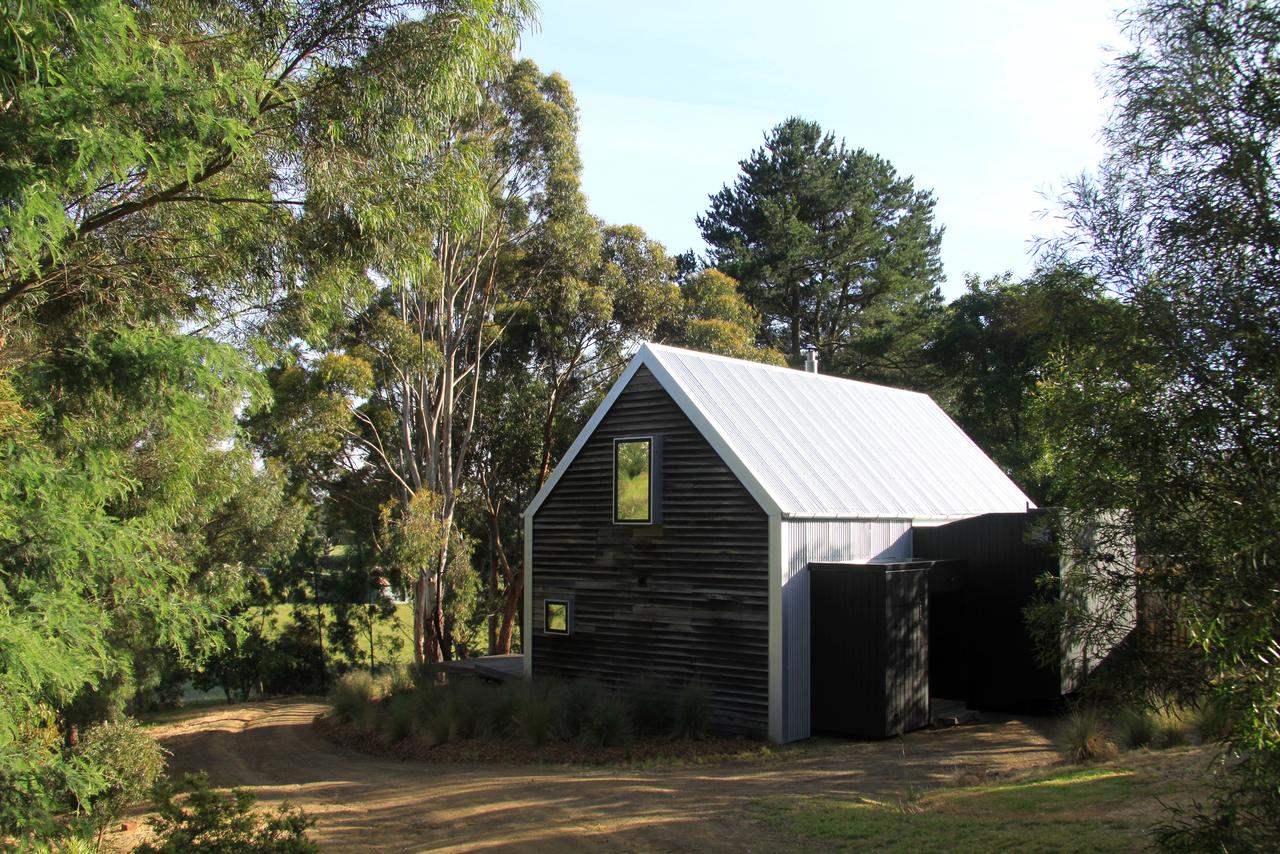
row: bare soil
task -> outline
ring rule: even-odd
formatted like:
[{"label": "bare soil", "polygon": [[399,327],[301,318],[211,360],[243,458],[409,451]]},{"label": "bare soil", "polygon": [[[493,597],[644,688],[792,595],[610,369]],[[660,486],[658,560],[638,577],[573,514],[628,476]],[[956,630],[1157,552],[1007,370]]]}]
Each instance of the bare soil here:
[{"label": "bare soil", "polygon": [[[751,802],[782,795],[840,797],[895,795],[976,775],[986,778],[1016,774],[1057,762],[1046,719],[988,718],[978,723],[942,730],[927,730],[880,742],[825,740],[779,751],[775,756],[714,764],[681,764],[651,768],[591,768],[530,765],[428,763],[378,756],[332,743],[312,722],[328,707],[311,699],[253,703],[203,710],[155,725],[152,732],[171,753],[170,774],[205,770],[215,785],[248,787],[268,806],[286,800],[318,819],[311,836],[327,851],[726,851],[744,852],[794,850],[799,844],[752,817]],[[141,832],[132,821],[133,829],[113,840],[125,845]]]}]

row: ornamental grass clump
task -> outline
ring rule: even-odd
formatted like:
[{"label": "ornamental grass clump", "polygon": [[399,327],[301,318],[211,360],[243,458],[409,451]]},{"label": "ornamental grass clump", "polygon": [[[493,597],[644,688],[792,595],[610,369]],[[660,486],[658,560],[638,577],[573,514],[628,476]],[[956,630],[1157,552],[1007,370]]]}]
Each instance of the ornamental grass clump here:
[{"label": "ornamental grass clump", "polygon": [[579,737],[582,743],[591,747],[604,748],[620,746],[628,743],[631,738],[632,728],[626,704],[616,693],[601,692],[596,695],[592,704],[586,711],[585,725]]},{"label": "ornamental grass clump", "polygon": [[553,734],[556,715],[556,706],[546,686],[531,682],[522,685],[516,690],[513,717],[516,728],[521,736],[532,746],[539,747],[545,744]]},{"label": "ornamental grass clump", "polygon": [[670,733],[674,723],[674,711],[670,688],[646,673],[630,685],[626,692],[628,714],[635,733],[640,736],[652,736]]},{"label": "ornamental grass clump", "polygon": [[1069,714],[1064,723],[1061,734],[1061,750],[1068,761],[1078,763],[1097,761],[1113,758],[1117,752],[1115,744],[1110,740],[1108,728],[1102,716],[1095,709],[1086,707],[1078,709]]},{"label": "ornamental grass clump", "polygon": [[1130,750],[1153,747],[1157,741],[1158,727],[1156,718],[1146,709],[1124,708],[1113,718],[1113,725],[1119,746]]},{"label": "ornamental grass clump", "polygon": [[419,721],[419,698],[414,690],[394,693],[382,702],[383,717],[386,733],[395,741],[400,741],[412,735],[417,728]]},{"label": "ornamental grass clump", "polygon": [[333,695],[333,705],[335,713],[340,720],[362,726],[368,722],[371,713],[375,695],[375,683],[368,671],[358,670],[343,675],[336,683]]},{"label": "ornamental grass clump", "polygon": [[706,733],[709,719],[710,705],[710,695],[706,686],[698,682],[691,682],[683,686],[677,700],[673,733],[677,739],[694,740],[701,739]]}]

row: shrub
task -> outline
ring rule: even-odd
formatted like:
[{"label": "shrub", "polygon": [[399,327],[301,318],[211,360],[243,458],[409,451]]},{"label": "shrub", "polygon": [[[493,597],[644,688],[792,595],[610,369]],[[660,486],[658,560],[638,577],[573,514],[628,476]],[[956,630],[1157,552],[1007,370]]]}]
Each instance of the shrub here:
[{"label": "shrub", "polygon": [[400,741],[412,734],[417,725],[419,717],[419,699],[415,691],[395,693],[383,702],[385,717],[386,731],[394,741]]},{"label": "shrub", "polygon": [[1119,745],[1126,749],[1136,749],[1153,746],[1157,738],[1157,722],[1155,717],[1144,709],[1125,708],[1116,716],[1113,723]]},{"label": "shrub", "polygon": [[340,720],[363,726],[367,721],[374,697],[374,680],[366,670],[348,672],[338,680],[333,693],[333,704],[335,712]]},{"label": "shrub", "polygon": [[586,711],[586,721],[580,737],[587,744],[600,748],[618,746],[629,741],[631,733],[631,726],[626,706],[618,694],[598,692],[593,701]]},{"label": "shrub", "polygon": [[414,691],[418,686],[418,682],[415,676],[413,666],[401,664],[396,664],[390,667],[386,675],[386,690],[389,695]]},{"label": "shrub", "polygon": [[1222,696],[1213,696],[1204,699],[1198,704],[1194,716],[1194,727],[1202,739],[1208,742],[1222,741],[1229,736],[1232,726],[1232,715],[1229,703]]},{"label": "shrub", "polygon": [[591,721],[592,711],[603,691],[599,684],[591,680],[581,679],[564,682],[544,682],[546,691],[553,700],[555,735],[564,741],[575,741],[587,739]]},{"label": "shrub", "polygon": [[683,686],[677,700],[673,733],[676,738],[693,740],[702,738],[705,734],[708,724],[710,700],[709,690],[700,682],[690,682]]},{"label": "shrub", "polygon": [[1169,748],[1184,745],[1187,741],[1187,718],[1180,707],[1169,707],[1161,710],[1154,715],[1155,734],[1153,745],[1159,748]]},{"label": "shrub", "polygon": [[1063,752],[1068,761],[1081,763],[1111,758],[1116,754],[1115,744],[1108,738],[1108,731],[1102,717],[1093,708],[1080,708],[1068,715],[1064,723],[1061,736]]},{"label": "shrub", "polygon": [[514,723],[521,736],[532,745],[536,747],[543,745],[552,734],[556,709],[546,685],[530,682],[519,686],[515,692],[514,713]]},{"label": "shrub", "polygon": [[670,733],[674,722],[673,706],[669,689],[647,674],[640,677],[630,688],[627,693],[629,715],[636,734],[649,736]]},{"label": "shrub", "polygon": [[76,749],[77,756],[102,776],[102,784],[82,806],[88,810],[99,843],[107,826],[118,820],[127,809],[145,800],[165,767],[164,751],[134,720],[126,718],[120,721],[96,724],[84,733]]},{"label": "shrub", "polygon": [[306,837],[306,830],[315,823],[300,810],[283,804],[273,815],[252,810],[256,799],[250,792],[237,789],[225,795],[213,790],[204,774],[186,775],[185,782],[190,791],[182,804],[176,800],[174,788],[166,781],[159,782],[153,791],[159,815],[152,823],[157,839],[138,847],[133,854],[182,854],[186,852],[203,852],[259,854],[312,854],[320,849]]}]

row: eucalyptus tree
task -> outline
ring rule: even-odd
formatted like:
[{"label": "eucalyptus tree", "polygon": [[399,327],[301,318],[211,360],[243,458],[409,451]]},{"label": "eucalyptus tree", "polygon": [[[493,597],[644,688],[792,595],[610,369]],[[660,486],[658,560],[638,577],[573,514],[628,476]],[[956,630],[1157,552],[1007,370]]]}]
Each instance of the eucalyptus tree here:
[{"label": "eucalyptus tree", "polygon": [[735,182],[711,196],[709,209],[696,221],[709,248],[711,265],[738,280],[749,304],[761,314],[760,343],[783,351],[797,365],[804,349],[817,348],[832,370],[861,377],[902,379],[909,377],[942,302],[938,288],[942,270],[939,254],[942,231],[933,224],[933,194],[916,188],[911,177],[900,176],[889,162],[862,149],[851,150],[813,122],[792,117],[772,130],[761,147],[740,162],[741,172]]},{"label": "eucalyptus tree", "polygon": [[[312,339],[339,310],[368,294],[372,253],[355,241],[330,241],[327,212],[341,209],[353,233],[392,236],[378,224],[398,217],[397,204],[416,204],[391,177],[399,166],[433,161],[436,198],[484,199],[482,160],[470,147],[440,155],[458,114],[476,107],[482,82],[507,59],[527,8],[521,2],[272,2],[33,0],[7,6],[0,61],[0,545],[0,834],[32,826],[65,806],[68,788],[85,795],[103,781],[60,749],[79,713],[112,714],[123,689],[148,677],[155,651],[191,661],[218,644],[247,577],[293,549],[302,514],[275,463],[258,464],[239,422],[265,398],[263,378],[251,365],[264,343]],[[250,330],[266,333],[251,347],[231,347],[221,337]]]},{"label": "eucalyptus tree", "polygon": [[[341,165],[347,179],[330,184],[344,191],[310,200],[304,225],[327,250],[312,257],[305,285],[289,308],[289,328],[304,328],[321,354],[302,354],[288,370],[309,373],[331,403],[341,401],[345,410],[331,458],[350,494],[354,483],[388,512],[380,526],[395,535],[384,555],[409,570],[415,594],[415,658],[420,661],[440,660],[450,654],[445,622],[453,568],[467,548],[455,522],[474,439],[484,358],[503,334],[495,315],[501,302],[512,298],[501,269],[514,248],[534,235],[562,233],[581,215],[576,138],[577,111],[567,84],[557,75],[543,75],[531,61],[513,62],[484,88],[482,99],[453,113],[445,126],[432,132],[432,148],[392,161],[361,157],[358,145]],[[365,300],[325,301],[331,280],[363,280]],[[373,132],[362,115],[332,116],[351,141]],[[352,208],[363,213],[353,222]]]},{"label": "eucalyptus tree", "polygon": [[[1108,80],[1117,107],[1103,134],[1110,150],[1097,175],[1074,182],[1063,203],[1067,237],[1049,247],[1060,259],[1078,265],[1129,305],[1137,320],[1126,337],[1110,346],[1084,342],[1065,355],[1038,392],[1046,435],[1046,463],[1067,505],[1113,521],[1102,532],[1136,539],[1143,553],[1139,582],[1148,598],[1172,608],[1191,637],[1179,656],[1193,666],[1144,670],[1159,688],[1186,693],[1208,690],[1230,709],[1233,724],[1217,796],[1206,814],[1185,814],[1159,834],[1165,844],[1197,850],[1274,850],[1280,837],[1280,540],[1280,347],[1280,110],[1280,10],[1274,4],[1233,0],[1147,0],[1124,17],[1134,47],[1113,63]],[[1100,597],[1136,579],[1104,554],[1093,554],[1081,577]],[[1077,633],[1098,630],[1085,613],[1066,609],[1064,626]]]}]

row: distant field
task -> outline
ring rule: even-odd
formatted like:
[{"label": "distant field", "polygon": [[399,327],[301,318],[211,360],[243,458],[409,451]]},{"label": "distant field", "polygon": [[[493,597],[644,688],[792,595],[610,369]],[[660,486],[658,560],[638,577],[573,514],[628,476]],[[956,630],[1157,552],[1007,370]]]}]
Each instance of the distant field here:
[{"label": "distant field", "polygon": [[[411,604],[397,604],[395,621],[380,621],[375,624],[374,642],[377,653],[376,662],[380,665],[386,661],[385,656],[393,638],[398,638],[402,641],[399,649],[392,661],[399,663],[412,663],[413,614]],[[275,619],[275,633],[277,634],[289,624],[294,605],[280,604],[271,607],[271,614]],[[366,635],[362,635],[358,643],[364,661],[368,660],[369,646]],[[321,606],[327,622],[333,618],[333,606]],[[314,616],[314,606],[306,606],[309,613]]]},{"label": "distant field", "polygon": [[619,519],[647,519],[649,512],[649,477],[647,473],[643,473],[619,484],[619,489],[617,513]]}]

